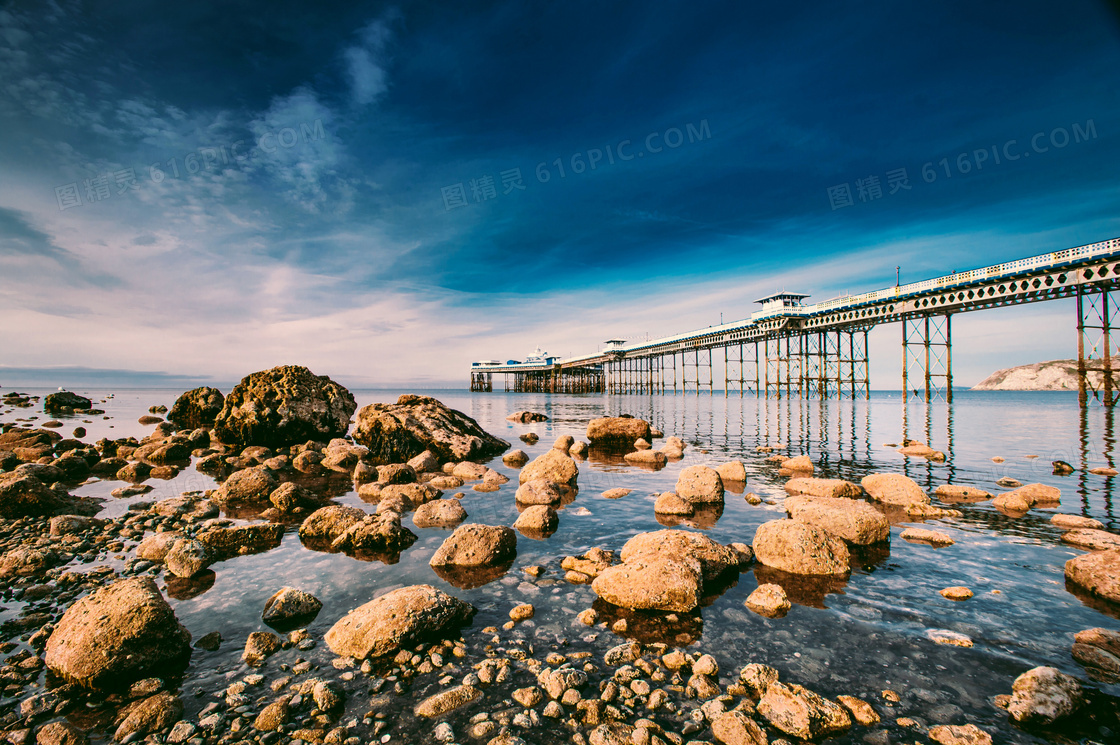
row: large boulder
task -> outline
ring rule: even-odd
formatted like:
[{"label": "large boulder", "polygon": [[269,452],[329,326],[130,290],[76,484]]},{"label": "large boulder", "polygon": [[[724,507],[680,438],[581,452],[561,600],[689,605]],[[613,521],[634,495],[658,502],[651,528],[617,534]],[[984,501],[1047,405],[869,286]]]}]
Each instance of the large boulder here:
[{"label": "large boulder", "polygon": [[364,519],[369,514],[359,508],[337,505],[328,505],[317,510],[307,517],[301,525],[299,531],[300,539],[306,542],[316,542],[328,545],[345,532],[348,528]]},{"label": "large boulder", "polygon": [[739,566],[739,558],[734,550],[715,541],[702,533],[672,529],[666,529],[636,535],[627,541],[620,553],[620,557],[624,563],[642,556],[654,555],[689,558],[698,562],[701,570],[703,580],[707,582],[715,579],[731,568]]},{"label": "large boulder", "polygon": [[1046,507],[1053,507],[1060,504],[1060,492],[1058,488],[1038,483],[1033,483],[1022,486],[1011,491],[999,494],[995,496],[992,503],[994,507],[1013,516],[1017,513],[1025,513],[1033,507],[1039,505]]},{"label": "large boulder", "polygon": [[647,421],[630,417],[603,417],[590,420],[587,429],[587,438],[593,444],[624,444],[631,445],[639,439],[651,440],[651,428]]},{"label": "large boulder", "polygon": [[262,504],[268,502],[273,491],[278,488],[278,482],[269,470],[260,466],[254,466],[234,472],[210,497],[213,502],[222,507],[233,508],[249,505]]},{"label": "large boulder", "polygon": [[831,479],[815,477],[793,477],[785,485],[786,492],[792,495],[805,495],[815,497],[846,498],[856,498],[862,495],[861,487],[851,482],[839,479]]},{"label": "large boulder", "polygon": [[1066,561],[1064,572],[1068,581],[1083,588],[1092,594],[1105,598],[1113,602],[1120,603],[1120,550],[1093,551]]},{"label": "large boulder", "polygon": [[361,659],[383,656],[428,640],[445,638],[469,622],[475,610],[470,604],[448,595],[429,585],[414,585],[391,591],[351,611],[327,632],[325,638],[327,645],[336,655]]},{"label": "large boulder", "polygon": [[675,491],[678,496],[691,503],[722,503],[724,499],[724,486],[720,475],[715,469],[702,465],[695,465],[683,469],[679,475]]},{"label": "large boulder", "polygon": [[861,500],[842,498],[820,497],[816,498],[798,496],[787,498],[784,503],[787,512],[794,521],[818,527],[850,544],[867,545],[890,541],[890,525],[886,517],[872,506]]},{"label": "large boulder", "polygon": [[674,558],[666,554],[649,553],[634,557],[629,561],[603,570],[592,582],[592,588],[600,598],[614,605],[633,610],[647,610],[652,609],[676,612],[689,612],[698,606],[702,595],[703,576],[700,563],[689,557]]},{"label": "large boulder", "polygon": [[843,706],[796,684],[787,685],[779,682],[773,682],[768,686],[757,707],[758,712],[774,727],[789,735],[806,740],[821,738],[848,729],[851,725],[851,717]]},{"label": "large boulder", "polygon": [[225,399],[220,390],[210,387],[199,387],[183,393],[178,397],[167,415],[167,419],[181,429],[212,428],[217,417],[223,408]]},{"label": "large boulder", "polygon": [[279,546],[282,541],[284,529],[283,524],[265,523],[252,523],[254,524],[231,526],[217,526],[206,529],[197,535],[197,540],[204,544],[209,548],[214,559],[219,561],[242,555],[260,553]]},{"label": "large boulder", "polygon": [[229,444],[266,446],[273,449],[311,440],[325,441],[345,435],[349,427],[350,418],[356,408],[355,399],[348,390],[325,376],[317,376],[303,366],[281,366],[246,376],[228,395],[214,423],[214,429],[220,440]]},{"label": "large boulder", "polygon": [[815,526],[788,519],[771,521],[759,526],[754,537],[753,548],[757,560],[767,566],[793,574],[845,576],[849,574],[849,552],[844,542]]},{"label": "large boulder", "polygon": [[17,519],[21,517],[42,517],[54,515],[64,511],[68,504],[59,493],[50,489],[34,476],[22,470],[0,474],[0,519]]},{"label": "large boulder", "polygon": [[397,554],[411,546],[417,539],[416,535],[401,525],[401,515],[397,512],[389,510],[373,515],[368,515],[347,527],[342,533],[333,539],[330,549],[351,554]]},{"label": "large boulder", "polygon": [[69,391],[62,391],[46,395],[44,402],[44,410],[49,413],[64,413],[74,410],[88,410],[92,408],[92,403],[90,399],[84,397]]},{"label": "large boulder", "polygon": [[573,459],[560,450],[552,448],[526,465],[519,473],[519,484],[525,484],[540,478],[561,485],[575,485],[578,477],[578,468]]},{"label": "large boulder", "polygon": [[429,564],[434,567],[456,566],[461,567],[491,566],[502,563],[513,558],[516,554],[516,534],[511,528],[503,526],[493,526],[478,524],[466,524],[459,527],[446,539],[431,558]]},{"label": "large boulder", "polygon": [[149,577],[135,577],[120,580],[99,589],[77,601],[66,611],[47,641],[44,659],[48,667],[63,678],[83,686],[101,688],[124,685],[149,676],[165,676],[184,666],[190,655],[190,634],[178,621],[173,611]]},{"label": "large boulder", "polygon": [[927,504],[931,501],[929,497],[918,483],[903,474],[893,473],[871,474],[861,479],[861,485],[873,499],[884,504],[905,507],[909,507],[913,505]]},{"label": "large boulder", "polygon": [[1008,706],[1008,711],[1014,721],[1024,724],[1039,725],[1047,725],[1072,713],[1085,701],[1080,683],[1074,678],[1061,672],[1054,667],[1035,667],[1021,675],[1013,682],[1011,699]]},{"label": "large boulder", "polygon": [[394,404],[376,403],[365,406],[358,413],[354,436],[354,440],[367,447],[372,458],[388,463],[402,463],[428,450],[441,462],[483,459],[502,453],[510,444],[487,433],[475,420],[463,413],[452,409],[432,397],[405,394]]}]

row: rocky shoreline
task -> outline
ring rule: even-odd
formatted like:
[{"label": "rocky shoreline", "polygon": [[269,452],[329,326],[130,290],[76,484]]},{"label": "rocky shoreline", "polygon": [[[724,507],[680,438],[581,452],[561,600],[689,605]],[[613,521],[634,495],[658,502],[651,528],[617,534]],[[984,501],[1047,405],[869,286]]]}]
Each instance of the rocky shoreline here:
[{"label": "rocky shoreline", "polygon": [[[496,745],[524,742],[627,743],[780,743],[848,735],[881,745],[902,734],[948,745],[992,742],[991,731],[972,723],[926,726],[894,690],[813,691],[757,661],[722,670],[714,655],[696,646],[702,609],[747,571],[775,577],[749,594],[746,611],[779,620],[801,599],[797,587],[848,577],[869,552],[889,552],[892,525],[959,518],[955,504],[988,500],[1009,519],[1061,503],[1058,489],[1034,483],[997,494],[946,484],[931,496],[902,473],[869,474],[859,482],[817,476],[812,459],[758,449],[787,490],[786,517],[764,522],[751,537],[724,545],[685,527],[715,524],[730,493],[745,493],[746,469],[741,461],[685,466],[673,491],[658,495],[652,509],[666,528],[515,570],[519,537],[544,541],[558,529],[562,508],[578,495],[581,458],[594,448],[612,452],[630,468],[656,469],[687,457],[690,445],[632,416],[601,416],[586,421],[587,443],[565,435],[534,460],[435,399],[418,395],[358,409],[350,391],[301,367],[282,367],[249,375],[227,396],[207,387],[184,393],[148,436],[84,443],[82,427],[64,439],[50,420],[36,427],[5,424],[0,439],[0,600],[21,610],[0,629],[0,724],[10,745],[100,742],[261,743],[483,742]],[[542,618],[532,603],[510,604],[504,624],[475,628],[476,606],[430,584],[393,588],[339,617],[321,638],[307,631],[323,603],[298,587],[278,587],[259,612],[271,630],[228,641],[211,632],[192,640],[166,599],[196,597],[214,583],[214,566],[273,550],[291,533],[309,550],[393,564],[418,538],[401,520],[409,515],[418,528],[437,526],[450,531],[429,561],[432,577],[464,591],[514,576],[536,592],[588,585],[599,600],[564,619]],[[1069,722],[1073,713],[1115,728],[1115,703],[1092,685],[1045,666],[1023,671],[996,705],[1026,730]],[[1067,582],[1103,603],[1120,603],[1120,538],[1085,517],[1054,515],[1068,545],[1088,550],[1066,564]],[[124,482],[114,496],[142,495],[151,479],[166,479],[192,468],[221,482],[216,488],[131,504],[121,517],[100,519],[96,500],[70,496],[75,487],[91,477]],[[498,456],[519,474],[514,497],[522,513],[513,527],[472,521],[456,490],[499,492],[509,478],[484,463]],[[231,670],[215,701],[196,707],[180,685],[185,671],[208,653],[231,643],[241,649],[242,669]],[[1099,627],[1079,633],[1070,653],[1096,680],[1120,676],[1120,633]],[[95,415],[94,401],[60,392],[40,402],[49,416]],[[910,525],[899,538],[933,548],[954,543],[944,531]],[[946,457],[923,443],[904,441],[901,454],[935,463]],[[932,642],[967,648],[973,640],[957,632],[930,629]],[[353,490],[373,512],[333,501]],[[946,587],[944,598],[967,603],[969,587]],[[39,402],[10,393],[3,403],[24,409]],[[509,420],[529,424],[544,415],[516,411]]]}]

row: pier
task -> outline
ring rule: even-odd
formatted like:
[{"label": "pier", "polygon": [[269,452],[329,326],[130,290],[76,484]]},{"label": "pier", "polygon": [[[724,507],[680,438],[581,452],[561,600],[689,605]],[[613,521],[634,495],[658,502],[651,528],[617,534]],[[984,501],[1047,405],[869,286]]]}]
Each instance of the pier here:
[{"label": "pier", "polygon": [[807,294],[783,291],[757,300],[762,308],[746,319],[661,338],[629,344],[619,339],[608,340],[600,352],[569,358],[530,358],[523,362],[480,361],[471,365],[471,391],[493,391],[494,376],[502,376],[506,391],[581,393],[714,393],[722,358],[723,392],[779,398],[870,397],[868,331],[879,324],[900,324],[904,397],[952,400],[952,318],[954,314],[1075,297],[1077,310],[1079,400],[1083,406],[1093,399],[1111,408],[1120,396],[1112,376],[1120,350],[1110,328],[1119,307],[1113,294],[1120,286],[1120,237],[1090,244],[856,295],[847,295],[815,304],[804,304]]}]

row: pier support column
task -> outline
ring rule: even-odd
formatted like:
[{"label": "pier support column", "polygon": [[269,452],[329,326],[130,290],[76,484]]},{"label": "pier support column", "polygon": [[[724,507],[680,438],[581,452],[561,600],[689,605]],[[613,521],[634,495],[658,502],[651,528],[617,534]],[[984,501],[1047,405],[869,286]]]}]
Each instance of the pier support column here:
[{"label": "pier support column", "polygon": [[903,320],[903,337],[902,341],[903,357],[903,400],[913,396],[921,396],[924,387],[924,401],[929,402],[939,397],[952,403],[951,336],[951,314],[927,315],[912,319]]},{"label": "pier support column", "polygon": [[1116,314],[1118,306],[1113,291],[1078,285],[1076,298],[1078,314],[1078,377],[1079,405],[1086,406],[1090,397],[1109,407],[1115,406],[1120,395],[1113,377],[1113,364],[1119,350],[1112,346],[1119,340],[1111,333],[1111,326]]}]

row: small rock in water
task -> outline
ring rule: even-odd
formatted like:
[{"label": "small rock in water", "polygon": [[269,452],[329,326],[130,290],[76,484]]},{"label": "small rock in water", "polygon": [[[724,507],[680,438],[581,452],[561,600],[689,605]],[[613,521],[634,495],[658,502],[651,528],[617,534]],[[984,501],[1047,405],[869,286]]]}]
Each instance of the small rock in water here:
[{"label": "small rock in water", "polygon": [[910,542],[921,543],[932,545],[936,547],[952,545],[956,542],[947,535],[940,532],[927,529],[917,528],[908,528],[901,533],[901,538]]},{"label": "small rock in water", "polygon": [[972,647],[973,643],[972,639],[966,635],[948,630],[940,629],[931,629],[926,631],[926,637],[938,644],[963,647]]},{"label": "small rock in water", "polygon": [[1012,488],[1016,488],[1022,486],[1022,483],[1015,479],[1010,477],[1002,477],[996,481],[996,484],[1003,487]]},{"label": "small rock in water", "polygon": [[992,738],[989,734],[973,724],[964,725],[941,725],[930,728],[928,735],[929,739],[941,745],[992,745]]},{"label": "small rock in water", "polygon": [[751,610],[763,616],[775,618],[784,616],[791,609],[791,604],[783,588],[776,584],[763,584],[754,590],[745,601],[745,605]]},{"label": "small rock in water", "polygon": [[941,590],[940,593],[945,598],[956,601],[960,601],[967,600],[973,597],[973,593],[969,588],[962,586],[953,586]]}]

